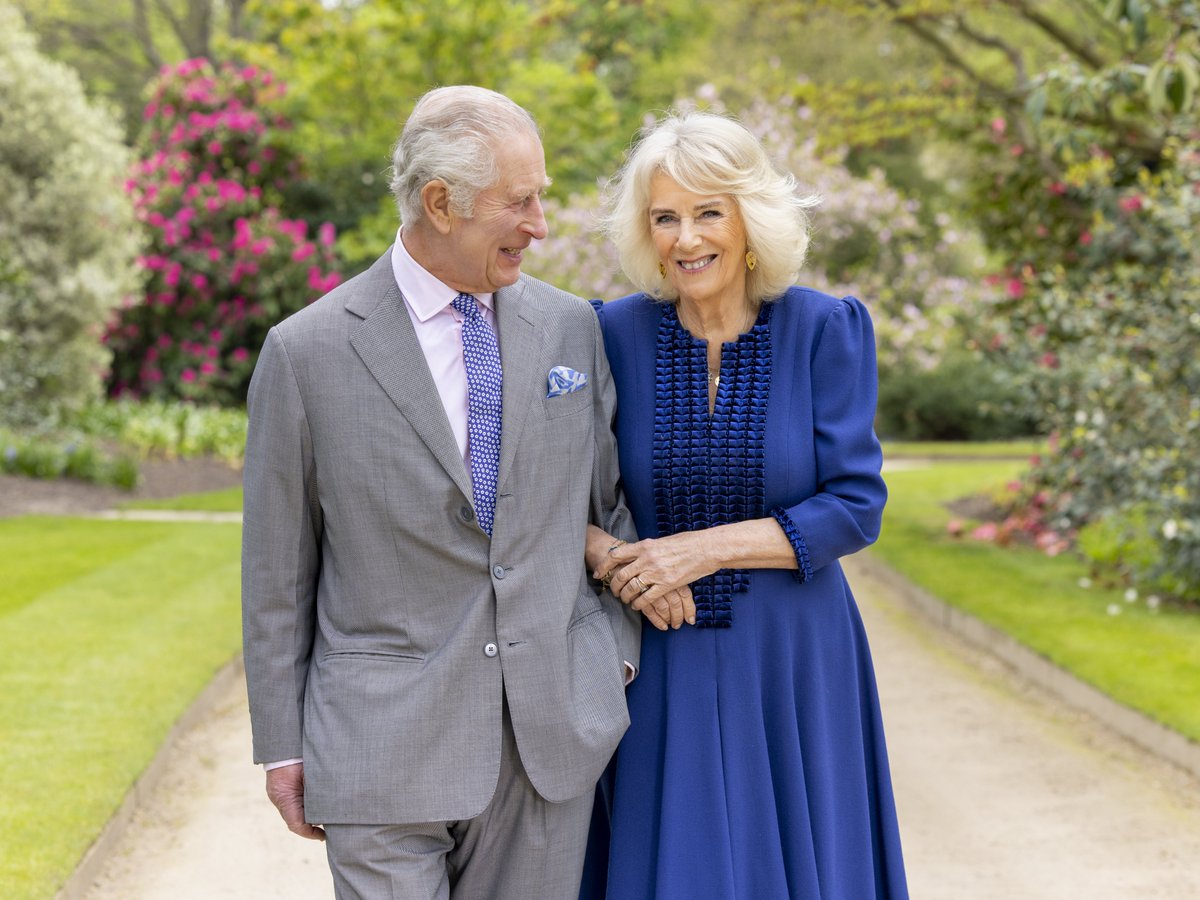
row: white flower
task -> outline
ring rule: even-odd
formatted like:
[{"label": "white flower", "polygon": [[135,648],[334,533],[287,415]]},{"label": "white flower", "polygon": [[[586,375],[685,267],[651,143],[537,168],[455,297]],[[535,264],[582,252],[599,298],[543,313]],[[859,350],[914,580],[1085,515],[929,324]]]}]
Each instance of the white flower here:
[{"label": "white flower", "polygon": [[1081,577],[1078,581],[1078,585],[1080,588],[1087,589],[1092,586],[1092,582],[1090,578],[1086,577]]},{"label": "white flower", "polygon": [[1162,525],[1162,533],[1165,538],[1169,540],[1172,540],[1178,536],[1178,523],[1173,519],[1169,519]]},{"label": "white flower", "polygon": [[1125,591],[1124,596],[1125,602],[1130,603],[1135,602],[1138,597],[1138,591],[1134,588],[1130,588]]},{"label": "white flower", "polygon": [[1121,612],[1121,607],[1117,604],[1113,603],[1108,605],[1107,610],[1108,615],[1113,616],[1119,615]]},{"label": "white flower", "polygon": [[1149,608],[1156,611],[1160,605],[1161,599],[1156,595],[1147,595],[1146,603]]}]

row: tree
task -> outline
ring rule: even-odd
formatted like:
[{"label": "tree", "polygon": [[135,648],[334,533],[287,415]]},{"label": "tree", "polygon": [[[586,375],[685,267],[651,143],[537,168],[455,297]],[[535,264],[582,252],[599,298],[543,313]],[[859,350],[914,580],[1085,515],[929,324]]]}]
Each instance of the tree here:
[{"label": "tree", "polygon": [[1200,454],[1200,290],[1197,283],[1200,161],[1194,149],[1200,137],[1200,8],[1188,0],[1061,0],[1050,7],[1022,0],[982,3],[876,1],[863,4],[926,44],[941,60],[952,90],[971,99],[970,107],[950,107],[936,122],[971,151],[972,166],[966,174],[966,207],[1004,268],[996,280],[1004,292],[987,317],[993,334],[979,336],[1022,376],[1033,411],[1055,436],[1053,451],[1034,469],[1023,496],[1038,514],[1024,517],[1055,546],[1057,535],[1113,520],[1124,546],[1154,550],[1127,554],[1123,564],[1135,582],[1200,599],[1200,487],[1193,462]]},{"label": "tree", "polygon": [[[281,75],[292,87],[286,113],[296,125],[293,141],[312,163],[312,185],[299,199],[313,215],[332,220],[343,235],[339,247],[351,270],[366,266],[394,236],[398,215],[385,187],[391,148],[416,99],[432,86],[473,82],[503,92],[528,109],[543,126],[543,140],[556,197],[592,187],[599,176],[614,170],[643,113],[644,93],[632,100],[615,91],[639,91],[641,65],[680,47],[691,12],[680,0],[613,0],[593,5],[571,0],[411,0],[403,4],[378,0],[333,5],[310,0],[250,4],[249,11],[259,24],[259,40],[236,45],[238,54]],[[625,41],[610,27],[613,20],[641,23],[648,45]],[[672,96],[664,83],[659,105]]]},{"label": "tree", "polygon": [[113,306],[136,284],[133,267],[140,236],[130,204],[120,187],[129,159],[114,117],[87,100],[78,77],[69,68],[42,56],[14,10],[0,6],[0,342],[0,421],[19,426],[54,426],[100,393],[100,374],[109,361],[98,335]]},{"label": "tree", "polygon": [[191,58],[205,58],[215,63],[227,59],[222,46],[230,39],[247,38],[254,24],[246,12],[246,0],[110,0],[102,4],[72,0],[16,0],[29,29],[40,36],[44,53],[77,68],[91,93],[109,99],[121,108],[127,133],[137,134],[145,87],[163,66]]},{"label": "tree", "polygon": [[151,242],[138,262],[146,277],[146,292],[130,299],[110,325],[105,340],[115,353],[109,388],[114,394],[191,399],[228,404],[242,403],[259,349],[270,326],[335,286],[332,225],[319,226],[317,240],[310,239],[306,222],[288,217],[281,204],[286,186],[301,176],[300,166],[283,137],[289,123],[275,110],[284,86],[266,70],[226,64],[217,69],[199,58],[165,69],[147,104],[139,160],[127,185]]}]

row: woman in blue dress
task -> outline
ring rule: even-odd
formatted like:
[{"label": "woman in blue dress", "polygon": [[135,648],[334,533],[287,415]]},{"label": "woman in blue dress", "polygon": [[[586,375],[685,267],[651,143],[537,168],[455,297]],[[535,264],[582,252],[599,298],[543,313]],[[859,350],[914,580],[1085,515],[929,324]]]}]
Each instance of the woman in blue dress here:
[{"label": "woman in blue dress", "polygon": [[886,496],[873,420],[877,385],[873,329],[862,303],[794,286],[807,247],[807,206],[791,176],[774,170],[758,140],[732,119],[695,113],[665,118],[644,135],[614,183],[608,226],[627,274],[643,291],[598,308],[618,396],[617,431],[624,488],[642,541],[623,546],[595,528],[589,539],[588,564],[621,600],[643,609],[692,589],[696,612],[681,629],[644,627],[640,671],[628,690],[631,723],[603,783],[581,897],[626,900],[862,900],[908,896],[877,693],[862,621],[838,560],[876,539]]}]

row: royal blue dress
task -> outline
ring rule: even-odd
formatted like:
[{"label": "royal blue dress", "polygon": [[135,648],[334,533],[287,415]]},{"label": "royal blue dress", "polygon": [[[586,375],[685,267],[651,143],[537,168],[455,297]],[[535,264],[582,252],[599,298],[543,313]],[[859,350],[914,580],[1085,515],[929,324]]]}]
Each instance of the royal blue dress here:
[{"label": "royal blue dress", "polygon": [[682,329],[674,309],[637,294],[598,307],[618,396],[617,432],[624,488],[640,534],[645,538],[768,515],[780,522],[797,555],[799,570],[724,570],[694,584],[699,625],[665,633],[645,624],[639,674],[628,690],[631,724],[600,787],[581,898],[619,900],[860,900],[908,897],[877,693],[864,628],[838,559],[871,543],[878,533],[886,489],[880,476],[881,452],[872,427],[877,384],[872,325],[861,303],[795,287],[762,309],[752,330],[724,346],[715,411],[709,416],[705,346]]}]

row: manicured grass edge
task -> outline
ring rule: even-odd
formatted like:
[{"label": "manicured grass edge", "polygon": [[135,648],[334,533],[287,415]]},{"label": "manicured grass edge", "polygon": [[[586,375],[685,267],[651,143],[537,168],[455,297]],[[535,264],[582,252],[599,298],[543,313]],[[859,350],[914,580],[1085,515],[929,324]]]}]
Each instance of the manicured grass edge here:
[{"label": "manicured grass edge", "polygon": [[213,678],[180,716],[165,737],[154,756],[129,790],[120,806],[109,820],[56,895],[56,900],[81,900],[101,873],[123,838],[139,808],[145,804],[167,772],[169,756],[175,744],[182,735],[196,726],[213,711],[214,707],[236,682],[244,677],[243,659],[240,653],[217,671]]},{"label": "manicured grass edge", "polygon": [[1057,665],[1005,632],[984,622],[973,615],[938,598],[912,582],[870,552],[864,552],[842,561],[852,572],[856,567],[868,576],[888,583],[907,606],[931,624],[962,639],[974,647],[1004,662],[1026,680],[1050,692],[1071,707],[1087,713],[1126,739],[1200,778],[1200,744],[1150,717],[1121,703]]}]

